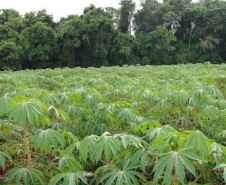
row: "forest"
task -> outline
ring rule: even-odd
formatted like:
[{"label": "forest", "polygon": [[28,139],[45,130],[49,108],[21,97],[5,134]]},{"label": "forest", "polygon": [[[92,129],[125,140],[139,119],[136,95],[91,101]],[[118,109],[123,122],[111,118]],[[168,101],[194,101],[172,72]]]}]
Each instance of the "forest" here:
[{"label": "forest", "polygon": [[0,10],[0,70],[12,70],[35,69],[53,68],[62,67],[90,67],[136,65],[162,65],[211,62],[209,63],[220,64],[226,62],[226,1],[216,0],[202,0],[195,3],[188,0],[164,0],[163,4],[155,0],[148,0],[142,1],[141,9],[136,10],[136,4],[131,0],[121,0],[119,10],[111,7],[101,8],[90,5],[90,7],[85,8],[82,15],[70,15],[67,17],[63,17],[57,22],[54,21],[53,16],[48,14],[46,10],[41,10],[34,12],[29,12],[23,15],[13,9],[4,9]]}]

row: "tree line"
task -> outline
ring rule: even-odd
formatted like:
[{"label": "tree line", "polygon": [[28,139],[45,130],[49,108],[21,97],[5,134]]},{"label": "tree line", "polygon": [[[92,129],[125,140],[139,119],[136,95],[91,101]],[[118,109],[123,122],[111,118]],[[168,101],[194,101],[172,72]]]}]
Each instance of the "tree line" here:
[{"label": "tree line", "polygon": [[0,10],[0,70],[10,70],[33,69],[63,67],[95,67],[119,65],[156,65],[194,63],[203,63],[209,61],[217,64],[224,63],[226,59],[226,1],[216,0],[201,0],[195,4],[189,0],[165,0],[162,4],[155,0],[146,0],[141,3],[141,9],[136,11],[136,6],[133,0],[121,0],[119,10],[111,7],[101,8],[91,5],[83,10],[83,15],[70,15],[61,19],[57,22],[53,21],[53,16],[48,14],[45,10],[34,12],[29,12],[22,16],[15,9],[4,9]]}]

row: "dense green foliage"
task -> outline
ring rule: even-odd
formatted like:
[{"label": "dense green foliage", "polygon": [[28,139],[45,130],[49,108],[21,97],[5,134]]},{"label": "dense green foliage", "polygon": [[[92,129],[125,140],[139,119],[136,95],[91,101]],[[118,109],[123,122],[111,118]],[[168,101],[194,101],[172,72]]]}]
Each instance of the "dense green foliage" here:
[{"label": "dense green foliage", "polygon": [[0,10],[0,70],[40,69],[44,68],[67,67],[94,67],[122,65],[144,65],[199,63],[209,62],[217,64],[225,63],[226,59],[226,2],[219,0],[203,0],[194,4],[189,0],[167,0],[161,3],[155,0],[145,0],[141,5],[141,9],[136,11],[136,4],[131,0],[122,0],[119,9],[115,9],[111,7],[105,8],[97,8],[92,5],[86,8],[81,16],[73,15],[63,18],[58,22],[54,22],[52,16],[47,14],[45,10],[27,13],[23,17],[15,10],[10,9]]},{"label": "dense green foliage", "polygon": [[90,68],[86,69],[77,67],[73,69],[65,68],[61,69],[29,70],[14,72],[1,72],[0,77],[0,143],[0,184],[28,185],[47,184],[53,185],[58,184],[109,184],[172,184],[223,184],[226,180],[226,99],[226,64],[214,65],[208,63],[203,64],[194,64],[170,66],[136,66]]}]

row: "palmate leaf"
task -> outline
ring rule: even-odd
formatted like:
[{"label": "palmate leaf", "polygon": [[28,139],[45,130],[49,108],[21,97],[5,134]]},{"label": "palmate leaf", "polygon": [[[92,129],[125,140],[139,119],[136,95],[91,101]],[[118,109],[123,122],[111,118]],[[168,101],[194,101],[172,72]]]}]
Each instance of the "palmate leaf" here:
[{"label": "palmate leaf", "polygon": [[28,101],[23,101],[17,104],[12,110],[9,115],[10,119],[12,119],[16,122],[18,122],[24,127],[26,127],[27,122],[28,122],[33,125],[34,125],[36,120],[42,116],[44,115],[46,109],[46,105],[38,100],[32,99]]},{"label": "palmate leaf", "polygon": [[134,165],[130,160],[126,160],[123,164],[123,166],[119,165],[113,166],[103,166],[99,168],[96,170],[96,174],[101,173],[103,173],[103,175],[100,179],[98,183],[104,182],[105,185],[117,184],[121,185],[122,184],[130,184],[139,185],[138,179],[144,180],[142,181],[145,182],[147,181],[144,175],[134,170],[140,165]]},{"label": "palmate leaf", "polygon": [[72,153],[73,153],[73,152],[75,149],[76,147],[78,149],[79,148],[78,145],[80,143],[77,142],[75,143],[74,143],[68,146],[65,150],[61,151],[60,152],[61,156],[68,155]]},{"label": "palmate leaf", "polygon": [[219,143],[212,142],[211,145],[213,152],[213,154],[216,164],[220,164],[223,159],[225,159],[225,151],[222,145],[218,144]]},{"label": "palmate leaf", "polygon": [[55,130],[63,130],[67,128],[67,124],[65,123],[54,122],[50,122],[49,124],[50,128],[54,129]]},{"label": "palmate leaf", "polygon": [[218,108],[211,105],[205,105],[203,108],[202,112],[210,115],[220,115],[220,110]]},{"label": "palmate leaf", "polygon": [[179,176],[178,177],[181,183],[183,183],[185,178],[185,172],[184,167],[190,172],[194,175],[196,174],[195,171],[195,169],[191,162],[191,160],[200,160],[202,159],[198,156],[192,153],[188,152],[191,148],[182,148],[182,149],[176,152],[174,151],[172,151],[162,155],[162,156],[159,160],[154,167],[153,172],[155,173],[154,176],[154,182],[157,182],[163,172],[165,171],[164,177],[164,181],[166,185],[169,185],[171,181],[172,177],[172,173],[175,169],[175,173]]},{"label": "palmate leaf", "polygon": [[96,119],[97,119],[102,122],[107,122],[107,121],[110,117],[112,110],[112,105],[110,104],[99,103],[97,107],[97,109],[94,116],[95,118]]},{"label": "palmate leaf", "polygon": [[155,148],[159,152],[163,152],[164,150],[168,151],[173,149],[171,148],[177,148],[177,147],[179,144],[180,138],[182,138],[183,137],[181,133],[177,132],[173,132],[171,133],[166,133],[160,137],[155,140],[154,143],[153,148]]},{"label": "palmate leaf", "polygon": [[56,150],[61,146],[63,149],[65,145],[65,140],[63,136],[58,132],[52,129],[48,129],[46,130],[42,130],[37,133],[35,137],[34,142],[35,145],[39,145],[42,151],[43,150],[42,148],[43,146],[46,152],[50,152],[50,151],[52,147]]},{"label": "palmate leaf", "polygon": [[169,101],[168,98],[163,99],[165,98],[159,98],[158,101],[157,100],[155,107],[154,105],[154,109],[160,109],[158,108],[164,109],[167,105]]},{"label": "palmate leaf", "polygon": [[180,115],[176,117],[175,117],[173,121],[174,121],[176,125],[180,125],[182,127],[190,125],[192,122],[190,118],[191,117],[189,117],[182,115],[181,116]]},{"label": "palmate leaf", "polygon": [[148,122],[141,123],[134,128],[134,132],[139,132],[144,133],[145,131],[154,127],[161,127],[161,124],[156,121],[146,121]]},{"label": "palmate leaf", "polygon": [[138,148],[139,146],[140,148],[142,139],[138,137],[133,135],[129,135],[124,133],[120,134],[118,134],[114,135],[115,138],[119,138],[117,137],[121,138],[122,143],[124,148],[126,149],[128,146],[128,145],[132,145]]},{"label": "palmate leaf", "polygon": [[62,171],[60,172],[76,171],[81,171],[83,169],[81,164],[74,158],[74,154],[73,156],[70,152],[70,154],[66,154],[61,156],[61,157],[56,158],[56,160],[59,160],[59,169]]},{"label": "palmate leaf", "polygon": [[11,110],[11,104],[13,104],[13,101],[9,98],[8,94],[5,94],[4,96],[0,98],[0,106],[1,104],[0,109],[0,115],[3,115],[7,113]]},{"label": "palmate leaf", "polygon": [[210,94],[214,96],[215,98],[224,99],[224,97],[222,93],[216,86],[212,85],[205,87],[204,91],[208,94]]},{"label": "palmate leaf", "polygon": [[215,98],[214,98],[209,95],[208,94],[205,98],[205,100],[204,98],[202,102],[207,105],[215,105],[216,103]]},{"label": "palmate leaf", "polygon": [[170,100],[172,98],[173,94],[172,92],[166,91],[162,91],[159,95],[160,100],[161,99]]},{"label": "palmate leaf", "polygon": [[81,98],[83,94],[84,95],[87,94],[87,89],[83,88],[85,87],[80,87],[82,88],[75,89],[72,94],[74,96],[72,97],[77,97]]},{"label": "palmate leaf", "polygon": [[73,144],[77,144],[79,141],[79,140],[73,133],[66,130],[61,130],[61,135],[62,133],[63,138],[65,138],[65,142],[66,140],[68,144],[73,143]]},{"label": "palmate leaf", "polygon": [[156,95],[150,92],[148,91],[150,90],[146,90],[143,95],[145,99],[149,101],[151,103],[155,105],[156,103],[159,99],[160,98]]},{"label": "palmate leaf", "polygon": [[50,93],[46,93],[42,99],[41,99],[44,103],[54,105],[54,106],[58,104],[60,104],[61,101],[59,95],[58,94]]},{"label": "palmate leaf", "polygon": [[79,172],[76,172],[72,173],[74,172],[62,173],[58,174],[55,176],[51,178],[49,185],[54,185],[59,184],[60,181],[62,185],[76,185],[80,184],[81,181],[86,184],[87,184],[87,180],[85,176],[85,173],[81,171],[77,171]]},{"label": "palmate leaf", "polygon": [[192,94],[193,94],[195,98],[204,98],[205,97],[205,93],[204,89],[200,88],[196,88],[192,90]]},{"label": "palmate leaf", "polygon": [[131,154],[130,157],[131,161],[133,161],[133,163],[141,164],[141,167],[143,171],[145,171],[145,167],[147,166],[149,162],[148,161],[148,156],[156,155],[155,152],[149,149],[146,149],[142,148],[140,149],[135,151],[135,153]]},{"label": "palmate leaf", "polygon": [[5,167],[6,158],[10,160],[11,162],[12,160],[11,154],[10,156],[8,153],[1,151],[0,152],[0,165],[3,169],[4,170],[6,166]]},{"label": "palmate leaf", "polygon": [[6,174],[6,175],[9,179],[8,184],[10,184],[14,179],[14,184],[16,185],[20,185],[22,181],[24,185],[35,185],[40,183],[43,184],[42,180],[43,176],[43,174],[42,172],[38,170],[33,168],[34,167],[29,167],[25,168],[13,168],[9,170]]},{"label": "palmate leaf", "polygon": [[145,133],[146,135],[149,139],[150,140],[155,139],[153,138],[157,139],[166,133],[172,133],[177,132],[175,129],[167,125],[165,126],[163,126],[159,128],[152,128],[146,131]]},{"label": "palmate leaf", "polygon": [[117,108],[114,113],[115,117],[118,119],[122,119],[123,122],[128,123],[132,121],[136,121],[137,120],[137,116],[132,109],[128,108],[120,107],[121,108]]},{"label": "palmate leaf", "polygon": [[87,111],[87,109],[86,111],[83,107],[76,105],[73,104],[68,106],[67,105],[66,109],[70,116],[70,117],[75,118],[86,118],[87,114],[86,115]]},{"label": "palmate leaf", "polygon": [[70,92],[61,92],[63,93],[59,93],[59,94],[61,101],[66,102],[64,103],[69,103],[71,101]]},{"label": "palmate leaf", "polygon": [[204,158],[208,156],[211,152],[211,148],[210,143],[204,134],[198,130],[198,131],[191,132],[187,137],[186,140],[185,146],[188,147],[192,147],[191,150],[191,152],[200,154],[200,156]]},{"label": "palmate leaf", "polygon": [[186,92],[183,91],[185,90],[180,90],[182,91],[174,91],[173,96],[173,102],[177,104],[186,104],[187,103],[189,98]]},{"label": "palmate leaf", "polygon": [[66,121],[70,120],[69,119],[66,113],[62,110],[57,108],[52,105],[51,104],[48,108],[48,112],[51,112],[51,115],[53,112],[53,115],[54,113],[57,119],[61,119]]},{"label": "palmate leaf", "polygon": [[97,146],[97,143],[99,139],[99,137],[95,135],[91,135],[86,137],[80,142],[79,151],[80,155],[84,161],[86,161],[89,155],[89,158],[93,161],[95,160],[94,157]]},{"label": "palmate leaf", "polygon": [[219,138],[226,138],[226,130],[222,130],[217,133],[216,134],[215,136]]},{"label": "palmate leaf", "polygon": [[191,97],[190,97],[188,101],[188,104],[191,105],[196,106],[194,107],[199,107],[202,105],[199,103],[200,102],[196,100],[198,99]]},{"label": "palmate leaf", "polygon": [[97,107],[93,105],[97,105],[99,102],[101,98],[100,94],[98,93],[92,93],[94,94],[89,94],[85,96],[84,97],[84,104],[89,105],[93,106],[91,107]]},{"label": "palmate leaf", "polygon": [[218,108],[225,109],[226,109],[226,100],[222,99],[218,99],[217,101],[216,99],[216,105],[220,107]]},{"label": "palmate leaf", "polygon": [[23,96],[30,97],[37,97],[38,98],[41,93],[41,89],[32,88],[30,89],[21,89],[16,93],[18,94],[25,95]]},{"label": "palmate leaf", "polygon": [[105,157],[108,161],[113,153],[114,157],[119,150],[120,152],[120,144],[118,140],[112,136],[111,137],[110,133],[106,132],[99,138],[96,150],[95,158],[97,162],[100,158],[101,159],[103,153]]}]

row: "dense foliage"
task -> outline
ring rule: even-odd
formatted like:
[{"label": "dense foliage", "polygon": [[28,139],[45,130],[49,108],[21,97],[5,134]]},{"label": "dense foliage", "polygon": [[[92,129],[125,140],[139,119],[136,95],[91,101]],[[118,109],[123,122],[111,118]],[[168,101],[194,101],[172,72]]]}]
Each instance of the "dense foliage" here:
[{"label": "dense foliage", "polygon": [[45,68],[66,67],[94,67],[122,65],[133,65],[138,64],[142,65],[151,64],[149,65],[188,63],[200,63],[209,62],[217,64],[226,62],[226,2],[219,0],[203,0],[199,2],[193,3],[189,0],[168,0],[161,3],[155,0],[146,0],[142,2],[140,10],[136,10],[136,4],[131,0],[122,0],[119,9],[115,9],[111,7],[105,8],[97,8],[92,5],[84,9],[83,15],[70,15],[65,18],[61,18],[59,22],[54,22],[53,17],[44,10],[40,11],[27,13],[22,17],[16,10],[8,9],[0,10],[0,70],[41,69]]},{"label": "dense foliage", "polygon": [[18,185],[47,184],[53,185],[58,184],[72,185],[79,184],[163,184],[223,184],[226,180],[226,102],[225,98],[226,86],[226,64],[214,65],[208,63],[171,66],[135,66],[90,68],[84,69],[79,67],[72,69],[67,68],[61,69],[29,70],[14,72],[1,72],[0,77],[0,143],[0,184],[14,184]]}]

